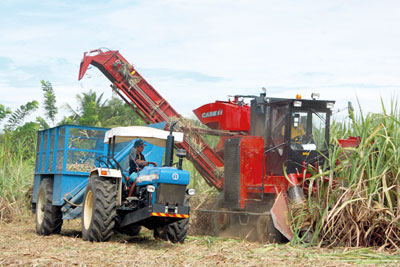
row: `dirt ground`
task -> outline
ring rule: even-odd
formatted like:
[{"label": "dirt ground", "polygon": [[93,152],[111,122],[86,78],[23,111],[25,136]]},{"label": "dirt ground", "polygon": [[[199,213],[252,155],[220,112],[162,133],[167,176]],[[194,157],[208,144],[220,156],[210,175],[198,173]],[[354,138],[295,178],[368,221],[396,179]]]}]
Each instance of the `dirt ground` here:
[{"label": "dirt ground", "polygon": [[62,234],[49,236],[36,236],[33,217],[25,219],[18,223],[0,224],[0,266],[14,266],[18,265],[33,266],[69,266],[73,265],[82,266],[171,266],[297,266],[346,266],[362,264],[373,265],[395,265],[400,264],[400,256],[367,251],[315,249],[295,247],[284,245],[252,243],[234,239],[205,236],[188,236],[184,244],[174,244],[153,239],[151,231],[146,230],[142,231],[139,237],[134,238],[123,235],[115,235],[109,242],[99,243],[86,242],[81,239],[80,232],[80,220],[66,221],[63,226]]}]

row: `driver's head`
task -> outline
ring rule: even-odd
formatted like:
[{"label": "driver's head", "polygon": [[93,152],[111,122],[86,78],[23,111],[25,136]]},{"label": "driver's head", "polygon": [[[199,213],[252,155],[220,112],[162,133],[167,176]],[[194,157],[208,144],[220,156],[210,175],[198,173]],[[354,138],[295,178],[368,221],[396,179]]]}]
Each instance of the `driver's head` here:
[{"label": "driver's head", "polygon": [[143,152],[144,146],[146,146],[146,145],[143,140],[139,139],[135,141],[134,145],[135,149],[139,152]]}]

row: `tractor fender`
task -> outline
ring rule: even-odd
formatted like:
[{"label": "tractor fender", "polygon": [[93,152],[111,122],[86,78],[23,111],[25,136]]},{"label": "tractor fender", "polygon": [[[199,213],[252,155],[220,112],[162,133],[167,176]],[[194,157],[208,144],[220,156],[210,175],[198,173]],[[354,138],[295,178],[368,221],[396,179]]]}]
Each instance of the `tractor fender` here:
[{"label": "tractor fender", "polygon": [[90,172],[89,179],[94,175],[94,174],[100,176],[98,177],[103,177],[112,179],[116,179],[118,181],[116,181],[118,185],[117,191],[118,189],[117,196],[117,205],[120,206],[122,205],[122,175],[121,171],[116,169],[102,168],[95,168]]},{"label": "tractor fender", "polygon": [[90,172],[90,176],[92,176],[92,174],[96,174],[99,176],[104,177],[117,178],[121,179],[122,177],[121,171],[116,169],[102,168],[95,168]]}]

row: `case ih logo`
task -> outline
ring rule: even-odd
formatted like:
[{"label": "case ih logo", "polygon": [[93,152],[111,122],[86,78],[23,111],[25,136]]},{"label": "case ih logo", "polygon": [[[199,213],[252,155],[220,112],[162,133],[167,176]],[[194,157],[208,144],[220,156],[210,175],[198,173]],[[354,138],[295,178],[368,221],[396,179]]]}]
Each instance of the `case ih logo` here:
[{"label": "case ih logo", "polygon": [[174,180],[178,180],[179,178],[179,174],[177,173],[173,173],[172,176],[173,181]]},{"label": "case ih logo", "polygon": [[201,114],[202,118],[207,118],[211,117],[220,116],[222,115],[223,111],[224,110],[220,109],[216,111],[205,112]]}]

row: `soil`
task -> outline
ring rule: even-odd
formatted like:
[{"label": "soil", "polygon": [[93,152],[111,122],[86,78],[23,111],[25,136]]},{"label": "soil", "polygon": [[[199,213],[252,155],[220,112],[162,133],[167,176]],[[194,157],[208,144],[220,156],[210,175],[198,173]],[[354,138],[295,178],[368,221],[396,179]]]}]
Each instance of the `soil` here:
[{"label": "soil", "polygon": [[17,265],[34,266],[69,266],[73,265],[84,266],[184,266],[309,266],[346,266],[363,263],[374,265],[381,263],[389,265],[396,265],[399,258],[384,255],[384,261],[379,261],[382,257],[378,257],[378,261],[374,261],[374,257],[366,259],[350,257],[348,251],[343,249],[340,250],[292,247],[288,244],[281,245],[253,243],[240,240],[199,235],[189,235],[184,244],[174,244],[159,240],[155,240],[149,230],[142,231],[138,237],[133,237],[117,234],[109,242],[97,243],[86,242],[82,240],[80,230],[80,220],[65,221],[60,235],[38,236],[35,231],[34,217],[28,217],[14,223],[0,223],[0,266],[13,266]]}]

